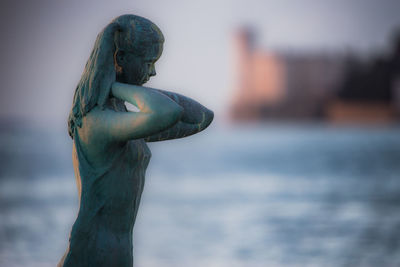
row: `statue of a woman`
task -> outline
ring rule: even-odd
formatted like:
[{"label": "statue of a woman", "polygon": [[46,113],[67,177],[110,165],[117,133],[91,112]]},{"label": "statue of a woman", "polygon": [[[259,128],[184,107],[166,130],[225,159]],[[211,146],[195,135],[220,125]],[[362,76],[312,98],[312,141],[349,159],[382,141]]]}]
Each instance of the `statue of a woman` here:
[{"label": "statue of a woman", "polygon": [[[179,94],[141,86],[156,74],[154,65],[162,53],[164,38],[158,27],[146,18],[133,15],[123,15],[113,20],[98,36],[94,47],[75,92],[72,109],[69,118],[69,133],[73,140],[73,162],[80,201],[79,213],[71,231],[68,248],[58,266],[108,266],[133,266],[132,245],[132,232],[144,185],[145,173],[151,154],[146,142],[159,141],[184,137],[200,132],[208,126],[213,119],[213,112],[191,99]],[[139,112],[128,112],[124,104],[125,100],[139,108]]]}]

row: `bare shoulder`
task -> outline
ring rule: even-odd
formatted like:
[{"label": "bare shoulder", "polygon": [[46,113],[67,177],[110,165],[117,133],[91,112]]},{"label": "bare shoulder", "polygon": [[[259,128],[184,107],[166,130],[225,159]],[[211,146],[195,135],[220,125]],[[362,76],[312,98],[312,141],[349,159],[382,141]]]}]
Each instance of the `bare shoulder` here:
[{"label": "bare shoulder", "polygon": [[98,147],[103,147],[115,144],[115,145],[119,145],[120,142],[115,142],[110,138],[108,129],[110,128],[110,123],[117,121],[119,116],[123,115],[124,112],[117,112],[107,108],[103,109],[97,106],[96,106],[82,118],[82,127],[79,128],[78,131],[80,138],[86,145],[90,146],[92,144]]},{"label": "bare shoulder", "polygon": [[108,127],[105,125],[108,117],[115,113],[113,110],[107,109],[102,110],[102,109],[96,107],[86,114],[86,115],[82,120],[82,127],[77,128],[77,132],[79,140],[79,144],[84,153],[93,166],[99,167],[99,168],[111,160],[116,156],[114,155],[119,155],[118,151],[121,151],[126,143],[127,142],[118,142],[109,138],[105,133],[104,128]]}]

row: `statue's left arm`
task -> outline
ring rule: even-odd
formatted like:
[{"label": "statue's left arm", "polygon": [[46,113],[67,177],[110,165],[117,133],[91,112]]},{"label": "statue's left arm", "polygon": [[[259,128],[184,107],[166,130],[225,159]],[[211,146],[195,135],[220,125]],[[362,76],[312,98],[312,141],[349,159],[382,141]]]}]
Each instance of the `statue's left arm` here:
[{"label": "statue's left arm", "polygon": [[164,94],[174,101],[184,109],[183,114],[180,120],[173,126],[157,134],[152,135],[144,138],[145,141],[150,142],[167,140],[172,139],[180,138],[192,135],[197,133],[203,130],[209,126],[212,121],[214,117],[214,113],[196,101],[188,97],[175,93],[157,89],[151,89],[149,90],[156,90],[160,93]]}]

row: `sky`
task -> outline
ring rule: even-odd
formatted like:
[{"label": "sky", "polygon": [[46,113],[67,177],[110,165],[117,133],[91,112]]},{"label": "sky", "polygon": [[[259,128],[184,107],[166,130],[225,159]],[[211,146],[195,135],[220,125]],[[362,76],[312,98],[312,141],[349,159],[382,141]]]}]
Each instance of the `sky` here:
[{"label": "sky", "polygon": [[149,0],[127,1],[77,1],[39,0],[35,1],[3,0],[0,5],[1,64],[0,118],[12,120],[21,118],[48,127],[65,127],[74,91],[90,53],[97,35],[112,19],[120,15],[130,13],[145,17],[156,23],[162,31],[166,39],[162,56],[156,65],[157,74],[146,86],[177,92],[195,99],[216,112],[216,121],[223,117],[231,99],[233,87],[232,82],[232,38],[234,30],[243,25],[254,27],[259,35],[259,45],[266,49],[279,50],[344,52],[350,50],[362,53],[370,53],[387,48],[393,30],[400,26],[400,1],[390,0],[250,0],[213,0],[191,1],[185,0],[159,1]]}]

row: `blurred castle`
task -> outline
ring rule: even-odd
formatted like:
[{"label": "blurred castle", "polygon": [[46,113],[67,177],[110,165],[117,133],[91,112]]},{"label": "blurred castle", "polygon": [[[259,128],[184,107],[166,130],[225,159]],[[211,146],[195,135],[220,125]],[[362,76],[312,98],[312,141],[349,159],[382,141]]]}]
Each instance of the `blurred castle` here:
[{"label": "blurred castle", "polygon": [[397,120],[400,110],[400,37],[395,41],[396,45],[391,54],[386,58],[380,58],[373,61],[372,65],[364,63],[354,57],[350,57],[338,54],[316,54],[274,53],[255,48],[254,33],[248,29],[243,29],[237,32],[234,39],[236,61],[235,88],[236,93],[232,102],[230,112],[231,118],[235,121],[242,121],[272,119],[288,119],[295,120],[322,119],[331,121],[366,122],[384,122]]}]

